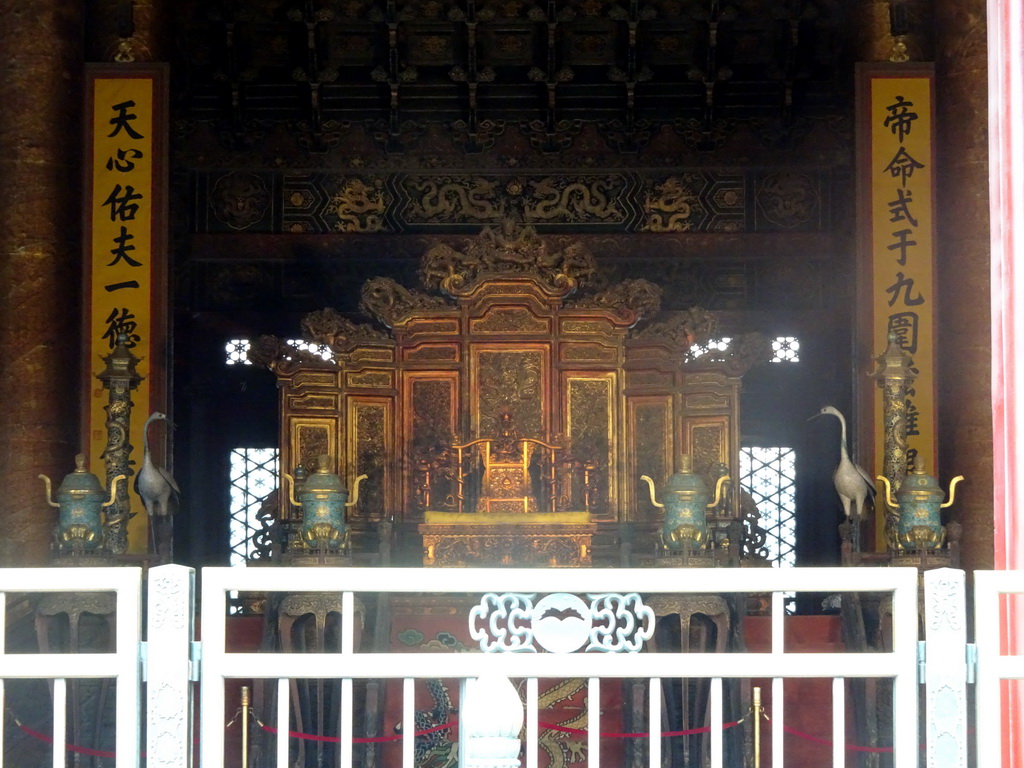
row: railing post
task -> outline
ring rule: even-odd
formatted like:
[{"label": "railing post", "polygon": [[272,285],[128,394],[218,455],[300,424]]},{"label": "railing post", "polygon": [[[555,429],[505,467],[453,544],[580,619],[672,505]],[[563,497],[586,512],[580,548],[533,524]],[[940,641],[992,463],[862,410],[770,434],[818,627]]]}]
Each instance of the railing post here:
[{"label": "railing post", "polygon": [[924,579],[925,638],[926,732],[927,765],[940,764],[949,768],[968,768],[966,632],[965,579],[963,570],[942,568],[925,572]]},{"label": "railing post", "polygon": [[194,614],[195,602],[193,569],[178,565],[164,565],[149,569],[147,633],[147,743],[148,765],[172,768],[189,768],[192,764],[193,743],[192,712],[193,699],[191,649],[194,636]]},{"label": "railing post", "polygon": [[516,689],[506,677],[495,675],[466,680],[465,700],[460,704],[460,724],[461,742],[466,752],[459,755],[459,768],[520,768],[519,754],[521,746],[519,735],[524,722],[523,707]]}]

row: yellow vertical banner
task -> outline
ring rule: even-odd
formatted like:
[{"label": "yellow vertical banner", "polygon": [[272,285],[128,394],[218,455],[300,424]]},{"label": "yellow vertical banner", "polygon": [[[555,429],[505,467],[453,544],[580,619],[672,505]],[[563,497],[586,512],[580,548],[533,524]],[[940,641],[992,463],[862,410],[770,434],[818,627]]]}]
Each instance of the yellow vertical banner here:
[{"label": "yellow vertical banner", "polygon": [[[934,74],[931,64],[866,64],[858,66],[858,170],[861,288],[859,305],[864,311],[870,305],[870,323],[861,323],[864,352],[876,357],[884,352],[890,332],[895,334],[899,345],[909,353],[918,372],[907,396],[907,452],[909,469],[922,459],[929,472],[937,471],[935,338],[936,304],[934,269],[935,184],[934,143]],[[873,447],[873,475],[883,474],[885,429],[882,390],[872,383],[863,385],[872,389],[869,430]],[[877,542],[883,546],[881,515]]]},{"label": "yellow vertical banner", "polygon": [[[120,337],[139,360],[137,371],[144,379],[133,392],[129,439],[133,473],[141,467],[144,422],[152,409],[166,410],[167,375],[166,346],[166,97],[167,65],[151,64],[93,65],[86,68],[84,263],[83,389],[86,394],[83,431],[91,471],[103,477],[103,454],[108,444],[107,412],[108,391],[97,377]],[[131,491],[131,508],[135,516],[128,526],[129,552],[146,552],[146,518],[140,499]]]}]

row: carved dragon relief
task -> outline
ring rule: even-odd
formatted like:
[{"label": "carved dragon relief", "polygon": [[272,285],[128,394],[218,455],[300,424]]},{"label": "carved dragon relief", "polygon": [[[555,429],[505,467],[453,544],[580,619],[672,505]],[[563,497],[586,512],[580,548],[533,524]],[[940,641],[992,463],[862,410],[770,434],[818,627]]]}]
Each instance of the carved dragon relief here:
[{"label": "carved dragon relief", "polygon": [[413,311],[419,309],[435,309],[447,306],[447,302],[443,298],[431,296],[418,291],[409,290],[391,278],[379,277],[367,281],[362,288],[360,300],[360,310],[376,318],[390,328],[398,324]]},{"label": "carved dragon relief", "polygon": [[334,352],[339,352],[367,342],[389,342],[389,335],[368,325],[355,323],[344,317],[334,309],[326,308],[308,314],[300,321],[304,339],[308,339],[327,346]]},{"label": "carved dragon relief", "polygon": [[697,358],[688,357],[685,363],[690,364],[715,364],[720,366],[726,374],[733,376],[743,376],[752,366],[769,362],[773,356],[772,340],[762,334],[756,332],[743,334],[733,338],[727,347],[723,350],[712,349]]},{"label": "carved dragon relief", "polygon": [[623,317],[634,323],[651,318],[659,313],[661,308],[662,288],[644,279],[628,279],[611,286],[600,293],[590,296],[580,297],[567,305],[577,308],[606,308],[615,310]]},{"label": "carved dragon relief", "polygon": [[275,336],[269,335],[261,335],[255,339],[247,353],[248,359],[255,365],[260,365],[268,368],[276,374],[281,375],[289,375],[302,367],[334,367],[334,361],[325,360],[318,354],[295,346]]},{"label": "carved dragon relief", "polygon": [[721,349],[711,344],[698,355],[694,354],[692,347],[706,345],[713,340],[718,331],[718,319],[713,313],[700,307],[694,307],[688,310],[676,313],[669,319],[652,324],[634,333],[637,338],[666,340],[687,350],[684,363],[690,365],[715,365],[729,375],[742,377],[752,366],[770,361],[773,353],[771,340],[760,333],[747,333],[732,337],[727,346]]},{"label": "carved dragon relief", "polygon": [[711,312],[700,307],[693,307],[688,310],[674,314],[671,318],[648,326],[635,334],[639,338],[654,338],[665,339],[681,346],[690,347],[696,344],[701,345],[706,344],[714,335],[718,328],[717,317]]},{"label": "carved dragon relief", "polygon": [[429,289],[438,290],[455,297],[467,295],[487,278],[528,275],[539,277],[544,286],[556,296],[564,296],[586,287],[597,273],[596,262],[592,254],[581,245],[574,244],[556,253],[549,253],[546,246],[533,227],[520,225],[511,220],[505,220],[498,228],[484,227],[478,237],[468,241],[464,250],[460,252],[444,244],[435,245],[424,256],[421,267],[421,282]]}]

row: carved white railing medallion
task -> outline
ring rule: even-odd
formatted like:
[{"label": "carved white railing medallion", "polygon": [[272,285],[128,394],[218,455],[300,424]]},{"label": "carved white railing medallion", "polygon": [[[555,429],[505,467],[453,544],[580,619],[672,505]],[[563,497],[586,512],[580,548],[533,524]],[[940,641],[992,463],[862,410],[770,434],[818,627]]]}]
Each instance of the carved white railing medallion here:
[{"label": "carved white railing medallion", "polygon": [[487,593],[469,613],[469,632],[484,652],[531,652],[572,653],[586,646],[585,651],[616,652],[635,652],[641,650],[644,642],[652,636],[654,627],[654,613],[636,593],[621,594],[615,593],[588,594],[589,604],[578,596],[566,593],[551,593],[534,602],[536,595],[516,593]]}]

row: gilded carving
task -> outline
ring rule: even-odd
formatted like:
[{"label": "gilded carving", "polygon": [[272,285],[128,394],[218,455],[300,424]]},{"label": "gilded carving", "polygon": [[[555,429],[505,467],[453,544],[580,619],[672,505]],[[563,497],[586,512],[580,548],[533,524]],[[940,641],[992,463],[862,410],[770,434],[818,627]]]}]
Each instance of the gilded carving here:
[{"label": "gilded carving", "polygon": [[271,335],[261,335],[253,341],[247,353],[248,359],[255,365],[262,365],[280,375],[288,375],[305,366],[328,367],[334,367],[335,363],[323,359],[320,355],[305,349],[301,349],[283,340]]},{"label": "gilded carving", "polygon": [[306,369],[296,373],[292,378],[293,383],[298,387],[332,387],[336,386],[337,380],[337,372],[333,370],[312,370]]},{"label": "gilded carving", "polygon": [[337,409],[338,405],[338,397],[332,393],[316,394],[307,394],[287,398],[288,402],[291,407],[298,410],[316,410],[333,411]]},{"label": "gilded carving", "polygon": [[581,177],[549,176],[528,183],[533,193],[525,206],[525,219],[530,220],[572,222],[577,223],[597,220],[602,222],[621,221],[624,217],[623,211],[616,203],[616,197],[622,194],[624,188],[623,179],[612,177],[589,179]]},{"label": "gilded carving", "polygon": [[347,376],[347,384],[352,387],[375,388],[385,388],[393,386],[392,375],[388,372],[373,371],[375,372],[352,373]]},{"label": "gilded carving", "polygon": [[439,289],[452,296],[464,296],[485,279],[503,276],[531,276],[557,295],[565,295],[586,286],[596,275],[596,263],[592,254],[577,242],[556,253],[549,253],[545,244],[532,227],[520,225],[506,218],[498,228],[485,227],[477,237],[468,241],[464,250],[460,252],[445,244],[436,245],[426,252],[421,265],[421,281],[428,289]]},{"label": "gilded carving", "polygon": [[587,534],[555,534],[532,531],[527,535],[475,534],[425,534],[423,538],[425,555],[424,565],[456,566],[475,565],[518,565],[576,567],[589,565],[591,561],[591,536]]},{"label": "gilded carving", "polygon": [[[635,473],[637,478],[641,475],[647,475],[657,479],[659,483],[669,476],[671,469],[669,459],[671,455],[670,433],[668,421],[668,406],[662,403],[640,403],[635,406],[632,435],[634,441]],[[656,517],[657,509],[650,502],[649,494],[639,493],[639,508],[644,517]]]},{"label": "gilded carving", "polygon": [[442,176],[438,177],[409,178],[405,180],[405,188],[412,201],[407,217],[424,222],[441,223],[494,222],[502,216],[502,210],[496,202],[500,183],[496,179],[477,176]]},{"label": "gilded carving", "polygon": [[412,393],[412,440],[414,449],[439,453],[449,447],[452,443],[453,381],[445,379],[415,379],[411,381]]},{"label": "gilded carving", "polygon": [[606,308],[615,310],[621,317],[632,323],[651,318],[661,310],[662,288],[644,279],[628,279],[611,286],[600,293],[590,296],[582,297],[567,304],[575,308]]},{"label": "gilded carving", "polygon": [[325,210],[326,214],[335,214],[337,218],[333,226],[336,232],[378,232],[386,230],[384,215],[393,201],[392,195],[385,191],[382,179],[374,179],[368,183],[361,178],[353,177],[344,179]]},{"label": "gilded carving", "polygon": [[459,360],[459,346],[452,344],[425,344],[405,351],[405,359],[411,361],[449,361],[454,362]]},{"label": "gilded carving", "polygon": [[411,312],[422,309],[436,309],[448,306],[443,298],[431,296],[418,291],[409,290],[390,278],[377,277],[368,281],[363,286],[360,299],[360,310],[376,318],[389,327],[395,327]]},{"label": "gilded carving", "polygon": [[363,485],[358,505],[354,509],[363,517],[374,519],[381,519],[384,513],[384,491],[386,444],[385,426],[386,422],[386,410],[384,405],[356,404],[355,409],[355,428],[356,432],[355,465],[348,468],[350,475],[366,474],[367,478]]},{"label": "gilded carving", "polygon": [[685,311],[673,313],[669,319],[652,324],[635,334],[638,338],[666,340],[687,349],[694,345],[704,345],[716,334],[718,327],[717,315],[700,307],[693,307]]},{"label": "gilded carving", "polygon": [[562,333],[576,333],[585,334],[606,332],[610,329],[607,322],[603,320],[564,319],[561,324]]},{"label": "gilded carving", "polygon": [[700,392],[686,394],[684,407],[690,411],[704,411],[709,410],[718,411],[728,406],[730,401],[727,395],[715,392]]},{"label": "gilded carving", "polygon": [[691,174],[686,174],[682,177],[673,176],[657,184],[644,195],[643,210],[645,219],[641,230],[655,232],[680,232],[693,230],[704,216],[700,207],[698,194],[703,182]]},{"label": "gilded carving", "polygon": [[356,348],[350,354],[350,359],[352,363],[367,362],[393,362],[395,358],[394,351],[388,348]]},{"label": "gilded carving", "polygon": [[627,382],[629,387],[656,387],[660,388],[671,386],[674,377],[671,372],[652,371],[627,371]]},{"label": "gilded carving", "polygon": [[297,437],[298,456],[297,466],[302,466],[310,473],[316,470],[320,456],[330,454],[330,440],[327,426],[316,426],[300,425],[296,427]]},{"label": "gilded carving", "polygon": [[453,443],[454,381],[449,379],[416,379],[411,380],[411,427],[410,462],[415,471],[407,475],[409,491],[421,509],[454,508],[452,474],[448,460],[449,448]]},{"label": "gilded carving", "polygon": [[542,388],[543,357],[540,351],[510,352],[481,351],[478,358],[478,386],[477,399],[478,437],[497,436],[501,429],[500,417],[504,413],[510,413],[520,437],[544,438],[544,426],[542,411],[544,406]]},{"label": "gilded carving", "polygon": [[325,345],[335,353],[347,350],[356,345],[390,340],[387,334],[366,324],[356,324],[341,315],[334,309],[326,308],[322,310],[312,312],[303,317],[301,323],[303,338]]},{"label": "gilded carving", "polygon": [[562,360],[569,362],[581,362],[588,361],[610,363],[615,362],[618,357],[618,351],[615,347],[601,345],[596,343],[582,344],[566,344],[562,346],[560,351]]},{"label": "gilded carving", "polygon": [[690,433],[694,472],[706,478],[718,477],[714,469],[724,461],[723,440],[723,433],[724,425],[701,425],[692,427]]},{"label": "gilded carving", "polygon": [[526,308],[498,308],[490,311],[485,317],[472,321],[471,326],[472,332],[481,333],[547,333],[551,329],[546,319],[534,317]]},{"label": "gilded carving", "polygon": [[455,318],[447,319],[421,318],[418,317],[409,319],[405,327],[407,334],[426,334],[424,333],[454,335],[460,333],[460,320]]},{"label": "gilded carving", "polygon": [[592,462],[597,476],[597,487],[604,491],[604,497],[596,500],[599,505],[608,499],[611,481],[610,465],[612,430],[611,383],[610,379],[580,379],[569,380],[569,423],[572,452],[577,459]]}]

